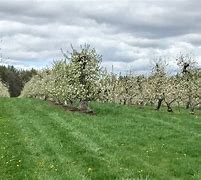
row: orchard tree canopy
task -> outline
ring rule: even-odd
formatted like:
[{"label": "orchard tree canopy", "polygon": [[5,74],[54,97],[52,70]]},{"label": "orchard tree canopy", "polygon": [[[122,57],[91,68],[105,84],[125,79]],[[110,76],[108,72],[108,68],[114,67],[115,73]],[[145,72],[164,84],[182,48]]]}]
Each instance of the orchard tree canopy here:
[{"label": "orchard tree canopy", "polygon": [[[21,95],[24,96],[32,96],[43,98],[44,96],[49,98],[53,100],[57,103],[64,104],[69,104],[73,105],[79,102],[80,109],[87,111],[88,109],[88,102],[97,99],[99,92],[100,88],[101,68],[100,66],[102,58],[99,54],[97,54],[96,50],[90,47],[89,45],[85,44],[86,45],[80,46],[80,50],[75,50],[72,45],[72,52],[63,53],[64,59],[54,62],[52,69],[49,70],[48,74],[44,72],[41,72],[40,75],[34,76],[31,80],[25,87]],[[48,78],[50,80],[44,80]],[[43,89],[46,88],[46,90]]]},{"label": "orchard tree canopy", "polygon": [[78,107],[82,110],[87,111],[89,110],[88,102],[95,100],[103,102],[111,102],[129,105],[136,105],[142,107],[145,105],[150,105],[155,106],[155,109],[159,110],[161,106],[167,106],[167,111],[172,112],[175,105],[180,106],[185,106],[193,112],[195,108],[200,106],[201,102],[201,79],[200,75],[201,73],[200,69],[195,66],[195,62],[187,56],[181,56],[176,60],[181,71],[174,75],[168,74],[166,70],[168,64],[162,59],[156,60],[151,73],[149,76],[139,75],[134,75],[134,73],[130,73],[123,76],[112,73],[108,73],[107,70],[103,71],[101,67],[102,56],[98,54],[93,47],[91,50],[90,46],[85,44],[77,50],[72,47],[70,52],[65,53],[62,51],[64,59],[54,62],[51,69],[41,71],[26,84],[20,96],[40,98],[46,100],[48,99],[54,101],[55,103],[64,105]]},{"label": "orchard tree canopy", "polygon": [[9,97],[10,95],[8,91],[8,87],[7,89],[6,85],[4,85],[0,80],[0,97]]}]

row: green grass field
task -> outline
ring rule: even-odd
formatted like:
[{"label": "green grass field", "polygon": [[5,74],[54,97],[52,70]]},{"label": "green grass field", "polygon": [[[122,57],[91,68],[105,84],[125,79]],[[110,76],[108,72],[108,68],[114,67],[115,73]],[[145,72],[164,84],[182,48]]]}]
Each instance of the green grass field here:
[{"label": "green grass field", "polygon": [[4,180],[11,179],[32,179],[49,180],[70,179],[74,180],[89,179],[162,179],[180,179],[184,180],[197,179],[201,179],[201,119],[200,115],[191,115],[185,110],[169,113],[164,110],[157,112],[149,108],[142,109],[111,104],[105,104],[95,103],[91,105],[97,113],[96,117],[84,114],[68,112],[47,102],[29,99],[10,98],[0,98],[0,179]]}]

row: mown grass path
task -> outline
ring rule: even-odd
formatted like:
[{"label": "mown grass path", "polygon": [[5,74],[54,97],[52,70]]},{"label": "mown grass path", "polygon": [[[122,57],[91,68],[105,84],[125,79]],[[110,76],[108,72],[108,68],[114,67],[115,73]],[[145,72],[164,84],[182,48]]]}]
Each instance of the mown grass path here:
[{"label": "mown grass path", "polygon": [[74,180],[79,179],[138,179],[187,179],[201,179],[201,119],[200,115],[189,115],[186,111],[171,113],[163,112],[157,112],[149,108],[141,109],[110,104],[101,104],[95,103],[92,105],[98,116],[91,116],[84,114],[67,112],[60,108],[43,101],[30,99],[6,98],[0,98],[0,105],[0,179],[4,180],[11,179],[39,179],[43,180],[50,179],[70,179]]}]

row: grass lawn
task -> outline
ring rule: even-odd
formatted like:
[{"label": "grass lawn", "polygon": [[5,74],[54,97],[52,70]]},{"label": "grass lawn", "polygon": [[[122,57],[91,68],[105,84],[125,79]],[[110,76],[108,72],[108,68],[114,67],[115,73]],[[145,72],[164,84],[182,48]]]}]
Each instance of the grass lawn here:
[{"label": "grass lawn", "polygon": [[29,99],[10,98],[0,98],[0,179],[4,180],[11,179],[29,179],[51,180],[68,179],[76,180],[89,179],[161,179],[170,180],[177,179],[187,180],[194,179],[201,179],[201,115],[191,115],[186,111],[182,110],[173,113],[169,113],[164,110],[157,112],[149,108],[142,109],[111,104],[104,104],[96,103],[92,104],[93,108],[97,113],[96,117],[84,114],[68,112],[47,102]]}]

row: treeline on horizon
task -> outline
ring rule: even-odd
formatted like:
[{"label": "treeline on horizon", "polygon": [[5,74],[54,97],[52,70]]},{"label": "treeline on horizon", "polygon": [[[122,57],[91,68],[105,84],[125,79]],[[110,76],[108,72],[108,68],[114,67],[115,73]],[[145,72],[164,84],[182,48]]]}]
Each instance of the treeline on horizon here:
[{"label": "treeline on horizon", "polygon": [[37,70],[33,69],[33,68],[29,70],[19,69],[16,68],[12,65],[4,66],[6,65],[0,65],[0,77],[1,81],[8,89],[10,96],[11,97],[15,97],[19,96],[24,86],[33,76],[37,74]]}]

